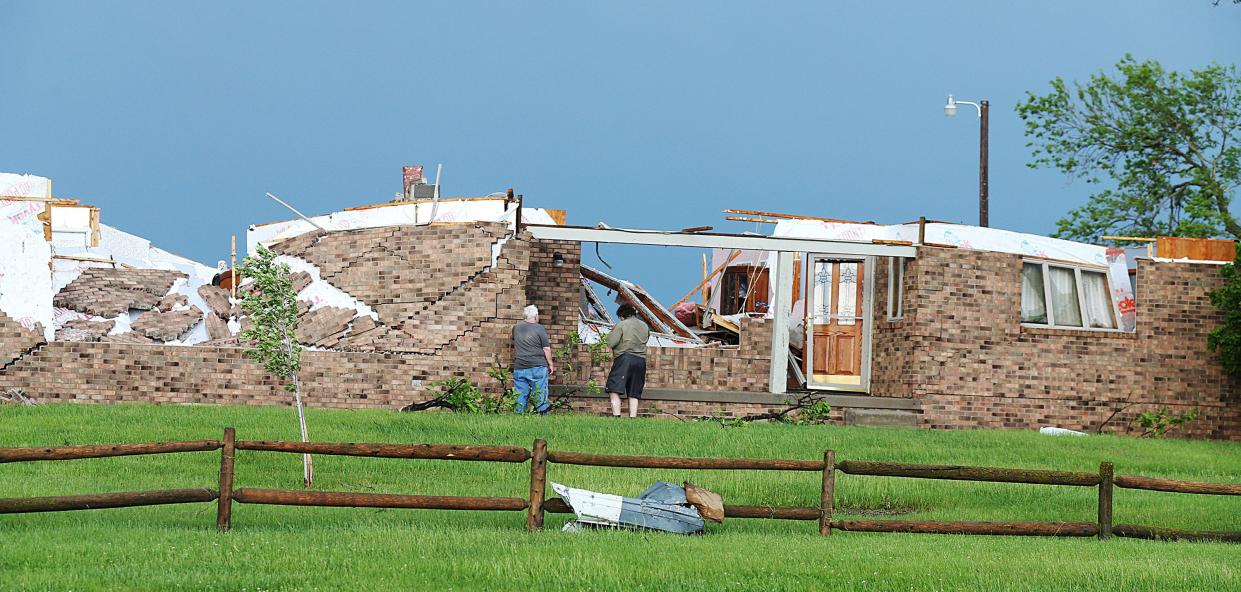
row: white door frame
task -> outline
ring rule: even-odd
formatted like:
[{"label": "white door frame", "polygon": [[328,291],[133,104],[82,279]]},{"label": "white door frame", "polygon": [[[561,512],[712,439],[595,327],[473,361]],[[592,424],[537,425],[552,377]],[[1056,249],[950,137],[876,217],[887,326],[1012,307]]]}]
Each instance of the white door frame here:
[{"label": "white door frame", "polygon": [[[805,318],[803,324],[806,336],[807,350],[803,355],[807,362],[806,385],[808,389],[868,393],[870,387],[874,320],[874,302],[875,256],[844,255],[831,253],[807,253],[806,290]],[[859,385],[825,384],[814,384],[814,333],[811,312],[813,308],[813,283],[808,280],[813,277],[815,262],[820,259],[849,260],[862,262],[864,267],[863,304],[859,321],[863,323],[862,342],[861,378]]]}]

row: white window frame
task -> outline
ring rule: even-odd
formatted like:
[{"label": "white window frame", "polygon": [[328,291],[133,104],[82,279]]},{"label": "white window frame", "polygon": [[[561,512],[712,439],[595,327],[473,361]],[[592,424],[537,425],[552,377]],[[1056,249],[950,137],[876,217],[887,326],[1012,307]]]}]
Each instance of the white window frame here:
[{"label": "white window frame", "polygon": [[904,319],[903,300],[904,272],[906,261],[905,257],[888,256],[888,272],[887,276],[888,288],[886,307],[887,321],[898,321]]},{"label": "white window frame", "polygon": [[[1021,263],[1040,265],[1042,269],[1044,300],[1048,323],[1035,323],[1022,321],[1022,326],[1038,328],[1080,331],[1109,332],[1109,333],[1124,332],[1120,327],[1120,313],[1115,298],[1112,298],[1112,282],[1107,268],[1033,259],[1023,259]],[[1074,271],[1079,311],[1083,326],[1068,325],[1059,325],[1055,323],[1050,284],[1050,271],[1052,267]],[[1100,273],[1104,276],[1112,314],[1113,328],[1099,328],[1085,326],[1087,319],[1085,293],[1082,283],[1082,271]]]}]

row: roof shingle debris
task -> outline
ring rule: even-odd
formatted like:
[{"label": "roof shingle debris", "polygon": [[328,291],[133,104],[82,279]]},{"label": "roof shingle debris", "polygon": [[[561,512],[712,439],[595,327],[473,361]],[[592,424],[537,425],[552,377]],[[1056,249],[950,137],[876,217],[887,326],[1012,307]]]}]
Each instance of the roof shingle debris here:
[{"label": "roof shingle debris", "polygon": [[169,341],[181,338],[203,319],[203,312],[194,305],[186,309],[168,312],[151,311],[144,313],[131,323],[132,330],[146,336],[161,341]]},{"label": "roof shingle debris", "polygon": [[55,340],[62,341],[94,342],[107,335],[115,325],[115,321],[111,320],[102,321],[80,320],[71,320],[64,323],[56,333]]},{"label": "roof shingle debris", "polygon": [[53,298],[55,306],[104,317],[114,317],[131,309],[151,310],[163,299],[176,281],[188,277],[185,273],[178,271],[150,269],[121,269],[93,268],[84,271]]}]

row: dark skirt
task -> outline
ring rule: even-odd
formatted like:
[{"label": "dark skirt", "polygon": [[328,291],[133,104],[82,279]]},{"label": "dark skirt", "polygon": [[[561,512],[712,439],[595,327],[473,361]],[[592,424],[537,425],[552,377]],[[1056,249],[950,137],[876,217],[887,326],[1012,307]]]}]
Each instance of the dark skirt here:
[{"label": "dark skirt", "polygon": [[628,353],[615,357],[605,385],[605,392],[622,394],[630,398],[640,399],[645,386],[646,362],[644,357]]}]

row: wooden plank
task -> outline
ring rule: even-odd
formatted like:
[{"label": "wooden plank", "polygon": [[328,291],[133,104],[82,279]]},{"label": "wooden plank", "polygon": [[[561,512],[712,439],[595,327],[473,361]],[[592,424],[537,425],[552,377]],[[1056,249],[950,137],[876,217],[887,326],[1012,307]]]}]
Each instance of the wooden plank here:
[{"label": "wooden plank", "polygon": [[154,454],[206,451],[215,450],[221,448],[221,442],[213,440],[126,444],[66,446],[34,448],[0,448],[0,463],[15,462],[61,460]]},{"label": "wooden plank", "polygon": [[295,442],[281,441],[249,441],[243,440],[236,443],[236,449],[247,450],[332,455],[389,458],[453,460],[522,463],[531,458],[531,452],[521,447],[482,446],[472,445],[414,444],[342,443]]},{"label": "wooden plank", "polygon": [[1218,495],[1241,495],[1241,484],[1227,484],[1176,480],[1133,476],[1115,476],[1114,481],[1115,486],[1123,488],[1170,492]]},{"label": "wooden plank", "polygon": [[61,206],[72,206],[79,205],[79,200],[71,198],[53,197],[14,196],[0,195],[0,201],[24,201],[41,202]]},{"label": "wooden plank", "polygon": [[871,242],[875,244],[896,245],[914,245],[913,241],[903,240],[877,239],[872,239]]},{"label": "wooden plank", "polygon": [[543,502],[546,493],[547,443],[544,439],[536,439],[533,444],[531,462],[530,494],[528,507],[527,528],[531,531],[542,529],[544,522]]},{"label": "wooden plank", "polygon": [[1097,525],[1089,522],[981,522],[959,521],[912,521],[890,520],[834,520],[831,527],[841,530],[857,532],[885,532],[943,534],[1041,536],[1088,537],[1097,535]]},{"label": "wooden plank", "polygon": [[735,209],[726,209],[722,212],[730,214],[738,214],[776,218],[798,220],[808,220],[838,223],[861,224],[874,224],[874,222],[860,222],[848,220],[827,218],[772,212],[759,211]]},{"label": "wooden plank", "polygon": [[1236,255],[1235,241],[1230,240],[1202,238],[1176,237],[1161,236],[1157,238],[1156,247],[1156,253],[1160,258],[1177,259],[1188,259],[1198,261],[1233,261]]},{"label": "wooden plank", "polygon": [[84,510],[171,504],[206,502],[214,501],[218,495],[215,491],[207,489],[177,489],[151,491],[65,496],[17,498],[0,499],[0,514],[9,513],[28,513]]},{"label": "wooden plank", "polygon": [[235,428],[227,427],[224,432],[223,445],[221,449],[221,458],[217,504],[217,531],[226,532],[231,528],[232,494],[234,475],[235,440]]},{"label": "wooden plank", "polygon": [[578,465],[641,468],[694,469],[739,470],[820,471],[824,468],[823,461],[771,459],[699,458],[593,454],[588,453],[555,451],[548,453],[548,460],[553,463]]},{"label": "wooden plank", "polygon": [[545,209],[545,210],[555,223],[559,225],[567,225],[567,210],[561,209]]},{"label": "wooden plank", "polygon": [[384,494],[298,490],[287,490],[240,488],[234,494],[233,499],[240,503],[259,504],[333,507],[365,507],[411,509],[513,511],[527,510],[528,501],[520,498],[502,498]]},{"label": "wooden plank", "polygon": [[680,232],[691,233],[700,232],[704,232],[709,231],[715,228],[712,226],[697,226],[695,227],[684,228],[680,230]]},{"label": "wooden plank", "polygon": [[1092,473],[1006,468],[916,464],[848,460],[837,463],[838,469],[847,474],[955,480],[1076,486],[1094,486],[1100,483],[1100,476]]},{"label": "wooden plank", "polygon": [[762,218],[739,216],[728,216],[724,219],[731,221],[751,222],[755,223],[778,224],[780,220]]},{"label": "wooden plank", "polygon": [[89,262],[93,262],[113,265],[115,268],[116,264],[115,259],[83,256],[63,255],[52,255],[53,259],[77,261]]},{"label": "wooden plank", "polygon": [[824,466],[822,476],[821,503],[820,532],[821,536],[831,536],[831,525],[834,509],[834,496],[835,482],[834,478],[836,467],[834,451],[829,449],[824,452]]},{"label": "wooden plank", "polygon": [[1241,532],[1231,531],[1197,531],[1163,528],[1142,525],[1118,524],[1113,527],[1112,532],[1116,536],[1120,537],[1156,540],[1214,541],[1231,542],[1241,542]]},{"label": "wooden plank", "polygon": [[1114,468],[1111,462],[1103,462],[1100,466],[1100,480],[1098,502],[1098,536],[1101,541],[1111,538],[1112,532],[1113,496],[1113,488]]},{"label": "wooden plank", "polygon": [[91,229],[90,244],[93,247],[98,246],[101,239],[100,218],[100,210],[98,207],[90,206],[89,223]]}]

